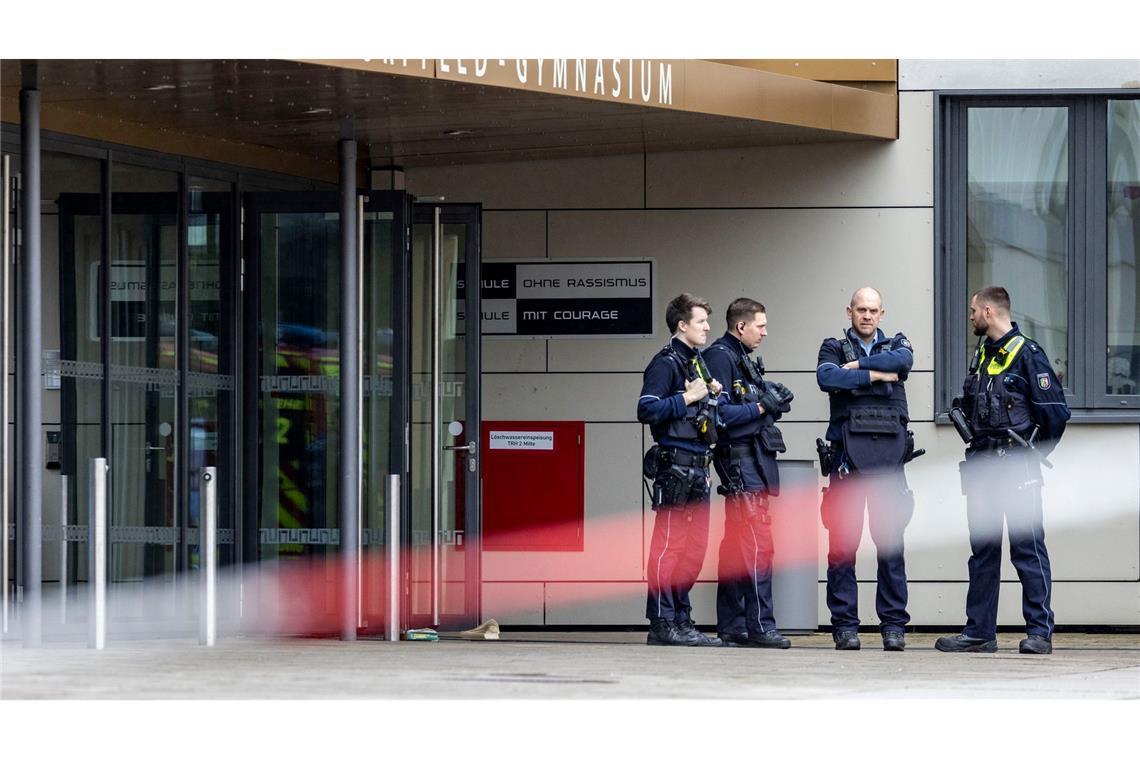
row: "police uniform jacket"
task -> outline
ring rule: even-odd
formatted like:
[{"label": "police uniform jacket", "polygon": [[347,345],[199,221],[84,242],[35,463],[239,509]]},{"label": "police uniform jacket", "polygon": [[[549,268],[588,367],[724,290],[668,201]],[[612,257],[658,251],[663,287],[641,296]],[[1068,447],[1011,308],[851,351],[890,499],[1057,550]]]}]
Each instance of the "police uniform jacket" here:
[{"label": "police uniform jacket", "polygon": [[637,416],[639,422],[649,425],[654,440],[661,445],[697,453],[708,453],[709,445],[698,438],[697,431],[692,422],[699,410],[700,402],[686,405],[683,396],[686,381],[695,376],[695,371],[691,369],[691,361],[698,352],[674,336],[669,344],[656,354],[644,371],[641,395],[638,401]]},{"label": "police uniform jacket", "polygon": [[986,339],[975,352],[970,371],[964,383],[960,403],[974,431],[972,448],[1009,439],[1007,429],[1011,429],[1027,440],[1037,428],[1034,445],[1046,455],[1060,438],[1071,415],[1062,388],[1043,349],[1035,342],[1022,334],[1014,322],[1011,330],[996,340]]},{"label": "police uniform jacket", "polygon": [[[902,332],[889,339],[880,329],[876,331],[875,340],[869,352],[865,351],[859,338],[853,329],[847,329],[842,339],[828,338],[821,343],[817,363],[817,382],[821,390],[829,393],[830,415],[826,438],[843,446],[849,456],[853,454],[852,445],[856,443],[867,446],[868,464],[883,465],[900,464],[906,445],[905,437],[909,414],[904,384],[913,363],[913,347]],[[870,381],[871,370],[898,373],[899,382]],[[843,364],[858,359],[858,369],[843,369]]]},{"label": "police uniform jacket", "polygon": [[744,444],[752,445],[759,469],[770,489],[774,492],[779,488],[776,454],[786,450],[782,437],[774,424],[782,415],[790,410],[790,403],[784,402],[777,409],[767,410],[762,415],[757,405],[760,397],[767,389],[768,381],[763,380],[764,368],[761,360],[753,360],[745,346],[735,335],[727,332],[703,353],[711,375],[720,382],[724,390],[719,400],[718,410],[721,426],[718,448]]}]

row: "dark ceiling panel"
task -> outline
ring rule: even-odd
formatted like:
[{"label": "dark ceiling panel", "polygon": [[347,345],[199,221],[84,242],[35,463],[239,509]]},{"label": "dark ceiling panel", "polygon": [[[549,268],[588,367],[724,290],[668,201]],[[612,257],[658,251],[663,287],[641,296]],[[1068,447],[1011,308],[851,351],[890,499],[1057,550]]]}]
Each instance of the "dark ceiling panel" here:
[{"label": "dark ceiling panel", "polygon": [[[416,166],[588,155],[870,139],[831,131],[555,95],[277,60],[51,60],[38,62],[42,102],[96,118],[113,119],[209,138],[270,148],[334,162],[342,118],[352,117],[362,154],[372,162]],[[21,61],[7,60],[0,63],[0,91],[7,99],[18,96]]]}]

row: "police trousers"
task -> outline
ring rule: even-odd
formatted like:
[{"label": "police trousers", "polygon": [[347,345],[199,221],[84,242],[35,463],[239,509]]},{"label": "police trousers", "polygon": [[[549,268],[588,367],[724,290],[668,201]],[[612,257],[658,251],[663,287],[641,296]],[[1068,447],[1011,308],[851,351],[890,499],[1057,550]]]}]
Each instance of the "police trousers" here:
[{"label": "police trousers", "polygon": [[738,459],[717,458],[714,463],[722,485],[726,489],[724,535],[718,548],[717,629],[719,633],[736,634],[759,634],[776,629],[771,589],[774,550],[765,484],[755,458],[746,456]]},{"label": "police trousers", "polygon": [[963,632],[968,636],[990,640],[995,638],[1002,551],[1003,518],[1008,531],[1011,559],[1022,586],[1022,610],[1027,633],[1051,638],[1054,626],[1054,616],[1051,607],[1051,567],[1044,541],[1042,498],[1042,481],[1039,462],[1013,449],[970,453],[961,465],[963,491],[966,496],[971,556],[968,563],[969,581],[966,604],[967,624]]},{"label": "police trousers", "polygon": [[660,618],[678,623],[692,622],[689,594],[701,570],[708,544],[709,514],[709,477],[707,468],[672,465],[655,477],[654,491],[665,494],[662,504],[655,506],[655,521],[649,549],[646,573],[648,584],[646,615],[650,620]]},{"label": "police trousers", "polygon": [[855,561],[863,530],[865,508],[869,518],[870,533],[876,547],[877,559],[876,611],[881,631],[902,631],[911,618],[906,610],[908,594],[905,570],[903,533],[912,516],[914,503],[902,468],[866,472],[853,471],[842,479],[833,473],[821,503],[821,519],[828,531],[829,541],[826,600],[831,614],[831,623],[836,631],[856,631],[860,623],[858,611],[858,587],[855,570]]}]

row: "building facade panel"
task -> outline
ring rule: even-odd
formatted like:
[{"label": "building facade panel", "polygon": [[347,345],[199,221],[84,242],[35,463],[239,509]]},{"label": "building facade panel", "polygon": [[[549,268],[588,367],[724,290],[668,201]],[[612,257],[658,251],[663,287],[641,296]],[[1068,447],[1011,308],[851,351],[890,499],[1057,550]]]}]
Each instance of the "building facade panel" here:
[{"label": "building facade panel", "polygon": [[[821,338],[839,334],[848,322],[844,312],[852,292],[862,284],[873,284],[883,292],[886,311],[883,330],[903,330],[916,346],[916,369],[928,370],[933,368],[933,216],[931,208],[898,209],[651,210],[641,211],[551,212],[550,219],[550,257],[651,257],[657,261],[656,287],[659,313],[671,297],[684,290],[703,296],[713,304],[713,335],[723,331],[723,308],[741,294],[759,298],[768,308],[771,330],[762,348],[766,366],[774,371],[814,370]],[[614,369],[642,370],[655,349],[666,342],[663,316],[654,328],[660,332],[641,346],[625,339],[613,351],[623,359]],[[552,369],[560,368],[558,349],[552,348]]]},{"label": "building facade panel", "polygon": [[933,99],[930,93],[906,93],[899,96],[899,138],[896,142],[863,141],[742,148],[737,150],[702,150],[685,152],[649,154],[646,159],[646,196],[649,207],[874,207],[929,206],[933,204]]},{"label": "building facade panel", "polygon": [[904,91],[1003,89],[1038,90],[1109,88],[1140,88],[1140,59],[1124,60],[1069,60],[1013,59],[997,61],[989,60],[937,60],[903,59],[898,62],[900,102]]}]

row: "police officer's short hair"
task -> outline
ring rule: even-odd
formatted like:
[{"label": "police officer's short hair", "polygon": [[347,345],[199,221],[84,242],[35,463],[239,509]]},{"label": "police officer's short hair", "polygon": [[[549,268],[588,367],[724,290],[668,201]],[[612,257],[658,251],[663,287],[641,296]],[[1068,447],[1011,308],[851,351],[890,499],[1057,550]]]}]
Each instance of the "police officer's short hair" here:
[{"label": "police officer's short hair", "polygon": [[701,307],[707,312],[711,312],[711,308],[708,302],[698,297],[688,293],[682,293],[669,302],[666,312],[666,321],[670,334],[677,332],[679,321],[691,322],[692,318],[692,310],[697,307]]},{"label": "police officer's short hair", "polygon": [[1004,287],[998,286],[986,286],[975,292],[973,296],[979,304],[985,303],[1008,312],[1011,307],[1011,301],[1009,293]]},{"label": "police officer's short hair", "polygon": [[766,313],[766,309],[763,304],[750,298],[743,297],[735,300],[729,305],[726,311],[726,322],[729,329],[733,329],[738,322],[751,322],[757,313]]}]

